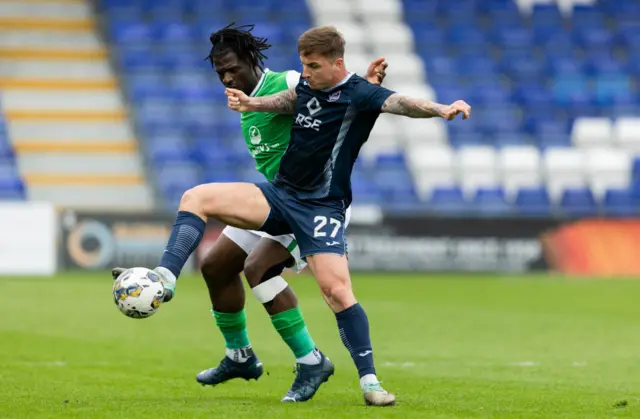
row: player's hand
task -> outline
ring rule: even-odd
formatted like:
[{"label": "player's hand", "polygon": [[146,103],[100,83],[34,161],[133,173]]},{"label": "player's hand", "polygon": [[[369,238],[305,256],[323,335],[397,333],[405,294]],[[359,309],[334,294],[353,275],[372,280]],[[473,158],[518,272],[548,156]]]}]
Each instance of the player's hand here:
[{"label": "player's hand", "polygon": [[228,98],[228,107],[233,110],[239,112],[251,112],[250,102],[251,104],[251,98],[241,91],[236,89],[228,88],[225,91],[225,93]]},{"label": "player's hand", "polygon": [[441,117],[449,121],[454,119],[459,114],[463,114],[463,120],[469,119],[471,111],[471,106],[464,101],[459,100],[444,108],[441,112]]},{"label": "player's hand", "polygon": [[366,78],[369,82],[373,84],[380,85],[386,76],[386,68],[388,67],[388,63],[386,62],[384,57],[381,57],[371,62],[368,68]]}]

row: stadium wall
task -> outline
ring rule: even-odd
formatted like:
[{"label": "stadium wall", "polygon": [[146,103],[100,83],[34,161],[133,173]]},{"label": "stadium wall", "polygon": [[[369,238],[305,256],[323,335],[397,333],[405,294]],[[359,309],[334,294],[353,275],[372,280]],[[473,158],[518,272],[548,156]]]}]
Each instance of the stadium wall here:
[{"label": "stadium wall", "polygon": [[[573,219],[551,218],[503,218],[447,217],[431,215],[400,215],[364,209],[356,212],[348,231],[349,260],[352,271],[385,271],[494,273],[503,274],[547,271],[574,276],[601,277],[627,277],[640,276],[640,261],[636,249],[640,248],[640,218],[589,218]],[[31,202],[0,203],[0,275],[51,275],[63,270],[107,270],[115,266],[155,266],[170,234],[173,218],[172,214],[106,213],[68,211],[57,212],[52,204]],[[189,271],[198,269],[200,260],[219,236],[224,226],[212,221],[196,252],[186,266]],[[25,235],[23,229],[17,227],[29,224],[38,234]]]}]

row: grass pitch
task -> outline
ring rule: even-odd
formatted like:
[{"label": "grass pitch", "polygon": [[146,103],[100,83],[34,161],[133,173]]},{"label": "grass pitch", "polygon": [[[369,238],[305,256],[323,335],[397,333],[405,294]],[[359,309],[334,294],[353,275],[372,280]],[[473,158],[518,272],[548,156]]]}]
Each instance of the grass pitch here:
[{"label": "grass pitch", "polygon": [[392,408],[365,408],[360,394],[355,367],[339,339],[334,316],[324,304],[311,277],[288,277],[298,295],[310,330],[317,344],[336,364],[336,374],[311,401],[303,404],[283,404],[279,402],[293,380],[293,356],[274,330],[261,306],[248,294],[248,319],[251,342],[265,366],[266,374],[257,382],[234,381],[214,388],[198,386],[194,374],[217,364],[223,355],[223,341],[209,312],[208,295],[202,280],[192,275],[180,279],[176,298],[150,319],[134,320],[119,314],[111,299],[109,273],[99,275],[86,273],[68,274],[48,279],[22,278],[0,278],[3,298],[0,307],[0,418],[345,418],[379,417],[410,418],[640,418],[640,282],[616,280],[608,281],[566,280],[548,277],[471,277],[402,275],[356,275],[353,280],[357,295],[368,312],[378,372],[387,389],[397,394],[399,404]]}]

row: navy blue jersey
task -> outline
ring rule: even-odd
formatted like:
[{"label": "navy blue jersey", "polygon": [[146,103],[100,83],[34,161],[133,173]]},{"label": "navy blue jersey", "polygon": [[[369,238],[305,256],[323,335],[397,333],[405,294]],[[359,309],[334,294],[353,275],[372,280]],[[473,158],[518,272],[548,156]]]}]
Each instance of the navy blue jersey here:
[{"label": "navy blue jersey", "polygon": [[299,199],[343,199],[349,205],[352,199],[350,178],[352,169],[361,147],[366,142],[385,101],[394,92],[369,82],[357,75],[351,74],[335,87],[323,90],[312,90],[302,77],[296,88],[297,98],[290,142],[281,160],[279,171],[273,183],[284,185],[293,191]]}]

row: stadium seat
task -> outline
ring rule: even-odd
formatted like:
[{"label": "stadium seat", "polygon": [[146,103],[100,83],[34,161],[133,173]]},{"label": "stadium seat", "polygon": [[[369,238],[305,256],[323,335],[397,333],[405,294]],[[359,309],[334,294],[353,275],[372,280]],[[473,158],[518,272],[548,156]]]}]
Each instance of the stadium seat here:
[{"label": "stadium seat", "polygon": [[640,208],[640,202],[631,190],[627,188],[623,189],[607,189],[607,190],[604,196],[603,205],[604,211],[607,216],[620,217],[632,217],[638,215]]},{"label": "stadium seat", "polygon": [[593,148],[585,151],[586,172],[589,185],[595,197],[599,200],[601,200],[607,189],[625,189],[629,188],[631,180],[631,161],[630,154],[624,150],[612,148]]},{"label": "stadium seat", "polygon": [[495,187],[499,185],[496,153],[493,147],[487,146],[470,146],[468,147],[463,147],[459,150],[457,158],[457,175],[464,192],[469,196],[473,196],[478,188],[485,187]]},{"label": "stadium seat", "polygon": [[503,216],[507,214],[511,211],[511,207],[507,202],[504,191],[501,187],[487,188],[481,187],[476,190],[473,202],[476,211],[480,214],[484,215]]},{"label": "stadium seat", "polygon": [[416,184],[419,196],[423,199],[429,199],[434,188],[438,186],[450,186],[454,184],[456,180],[455,173],[455,154],[449,147],[440,145],[436,146],[425,144],[420,145],[416,144],[409,147],[408,162],[408,166],[416,179]]},{"label": "stadium seat", "polygon": [[503,186],[506,192],[508,198],[513,198],[518,190],[524,187],[538,187],[542,184],[540,154],[536,148],[532,146],[520,146],[516,147],[506,147],[500,150],[498,154],[498,164]]},{"label": "stadium seat", "polygon": [[362,16],[364,21],[375,25],[376,23],[383,22],[395,22],[402,21],[403,11],[402,2],[395,0],[378,0],[374,2],[367,0],[355,0],[353,2],[356,12]]},{"label": "stadium seat", "polygon": [[545,179],[548,191],[553,201],[559,201],[562,196],[564,190],[568,188],[582,188],[586,186],[585,169],[585,160],[582,152],[569,148],[550,148],[545,152],[543,162]]},{"label": "stadium seat", "polygon": [[573,217],[578,217],[593,216],[597,214],[597,206],[593,194],[589,188],[568,188],[563,191],[560,203],[562,211],[567,215]]},{"label": "stadium seat", "polygon": [[624,118],[620,118],[615,121],[613,133],[616,143],[620,146],[634,152],[640,152],[640,118],[634,117],[626,117]]},{"label": "stadium seat", "polygon": [[461,189],[455,185],[450,187],[438,187],[434,189],[429,202],[430,207],[434,210],[446,214],[466,213],[470,208],[468,204],[465,200]]},{"label": "stadium seat", "polygon": [[400,148],[399,143],[397,121],[392,115],[381,115],[378,120],[371,133],[369,139],[364,145],[361,150],[361,154],[363,161],[365,164],[373,162],[378,154],[385,153],[398,152]]},{"label": "stadium seat", "polygon": [[571,135],[572,143],[578,147],[598,147],[605,146],[612,143],[612,135],[613,124],[609,118],[591,118],[583,117],[576,120],[573,125]]},{"label": "stadium seat", "polygon": [[530,216],[548,216],[552,213],[552,208],[549,195],[544,187],[523,187],[518,190],[516,194],[514,204],[516,209],[520,214]]}]

